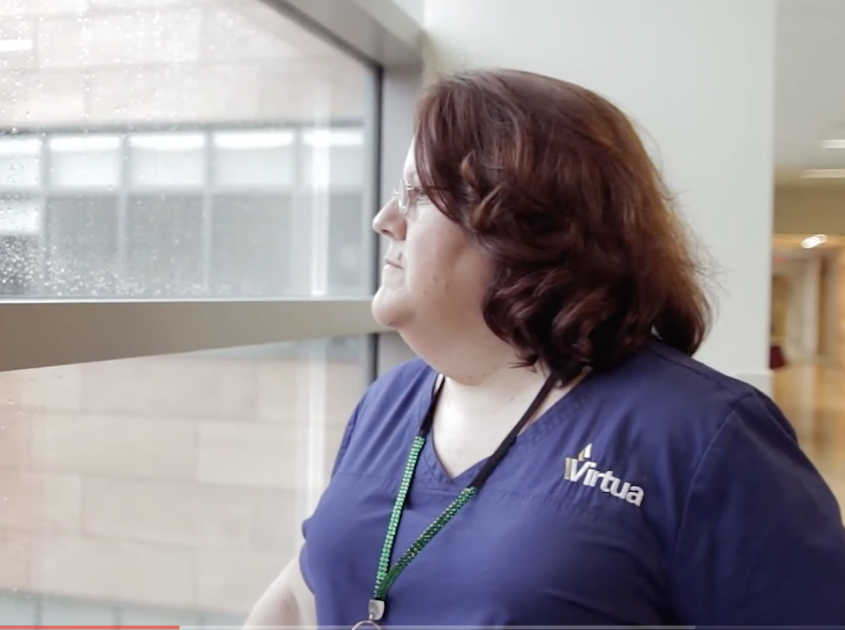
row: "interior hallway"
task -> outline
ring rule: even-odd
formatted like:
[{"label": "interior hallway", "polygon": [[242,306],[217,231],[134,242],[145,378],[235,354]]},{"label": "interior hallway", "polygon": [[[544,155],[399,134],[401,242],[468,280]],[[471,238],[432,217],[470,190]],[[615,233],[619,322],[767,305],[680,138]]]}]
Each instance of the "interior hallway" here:
[{"label": "interior hallway", "polygon": [[806,364],[795,364],[775,371],[773,397],[793,424],[805,451],[813,460],[836,494],[845,517],[845,368]]}]

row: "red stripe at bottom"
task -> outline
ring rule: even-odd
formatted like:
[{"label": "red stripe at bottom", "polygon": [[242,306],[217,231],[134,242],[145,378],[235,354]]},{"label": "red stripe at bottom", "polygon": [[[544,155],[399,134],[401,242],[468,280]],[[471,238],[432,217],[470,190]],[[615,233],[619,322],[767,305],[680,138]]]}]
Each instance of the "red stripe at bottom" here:
[{"label": "red stripe at bottom", "polygon": [[0,630],[180,630],[180,625],[0,625]]}]

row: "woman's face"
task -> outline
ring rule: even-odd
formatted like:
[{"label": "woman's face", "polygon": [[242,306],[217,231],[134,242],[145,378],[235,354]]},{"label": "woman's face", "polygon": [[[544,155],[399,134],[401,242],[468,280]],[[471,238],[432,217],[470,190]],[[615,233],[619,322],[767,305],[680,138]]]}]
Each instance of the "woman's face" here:
[{"label": "woman's face", "polygon": [[[482,314],[482,301],[492,273],[492,266],[479,250],[471,245],[459,226],[440,212],[428,199],[412,191],[407,214],[402,214],[396,200],[392,200],[380,210],[373,222],[374,230],[389,240],[381,275],[381,284],[373,300],[373,314],[380,323],[398,330],[410,342],[409,336],[424,343],[422,336],[440,336],[445,339],[480,326],[485,327]],[[419,185],[412,144],[404,164],[404,179],[412,188]]]}]

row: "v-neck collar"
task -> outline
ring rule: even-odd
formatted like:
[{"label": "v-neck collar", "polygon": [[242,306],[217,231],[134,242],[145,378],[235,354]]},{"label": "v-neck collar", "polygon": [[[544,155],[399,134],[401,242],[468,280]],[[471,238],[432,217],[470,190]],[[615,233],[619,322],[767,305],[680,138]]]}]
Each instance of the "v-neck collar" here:
[{"label": "v-neck collar", "polygon": [[[507,466],[508,459],[517,456],[522,451],[529,448],[556,426],[576,416],[596,375],[590,374],[581,379],[569,392],[553,404],[523,430],[519,435],[499,467]],[[434,433],[436,429],[433,426],[420,457],[427,478],[441,485],[460,488],[466,487],[478,473],[493,453],[475,463],[454,477],[450,475],[439,459],[434,444]],[[418,430],[430,406],[435,389],[436,380],[439,375],[429,367],[429,374],[424,380],[425,394],[418,397],[418,421],[413,429]],[[514,418],[513,423],[517,422],[518,418]]]}]

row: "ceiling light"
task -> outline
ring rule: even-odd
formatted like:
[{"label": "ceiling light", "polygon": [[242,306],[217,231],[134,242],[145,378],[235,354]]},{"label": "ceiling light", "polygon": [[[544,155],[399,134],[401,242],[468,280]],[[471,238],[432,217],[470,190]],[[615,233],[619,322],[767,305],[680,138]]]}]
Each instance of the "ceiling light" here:
[{"label": "ceiling light", "polygon": [[828,241],[826,235],[818,234],[804,239],[801,244],[804,249],[809,249],[814,248]]},{"label": "ceiling light", "polygon": [[32,50],[33,46],[33,41],[29,39],[7,39],[3,40],[0,40],[0,53],[21,52]]},{"label": "ceiling light", "polygon": [[6,155],[35,154],[39,153],[41,149],[41,140],[37,137],[6,137],[0,136],[0,154]]},{"label": "ceiling light", "polygon": [[144,134],[130,137],[130,143],[133,147],[137,148],[160,151],[193,151],[202,149],[205,145],[205,136],[201,134],[182,134],[178,135],[164,134]]},{"label": "ceiling light", "polygon": [[51,151],[58,152],[76,152],[80,153],[102,151],[117,150],[120,146],[120,139],[118,136],[98,135],[85,136],[84,134],[79,136],[58,136],[50,139],[49,143]]},{"label": "ceiling light", "polygon": [[322,129],[305,132],[303,140],[306,145],[314,147],[343,146],[361,146],[363,143],[363,132],[360,130],[337,130]]},{"label": "ceiling light", "polygon": [[217,147],[225,149],[256,149],[275,148],[292,145],[294,140],[294,133],[289,131],[277,132],[265,132],[220,132],[216,134],[214,140]]},{"label": "ceiling light", "polygon": [[804,170],[801,176],[805,179],[834,179],[845,178],[845,169],[841,168],[837,169],[814,169]]},{"label": "ceiling light", "polygon": [[845,149],[845,138],[841,138],[839,139],[830,139],[822,142],[822,147],[826,149]]}]

